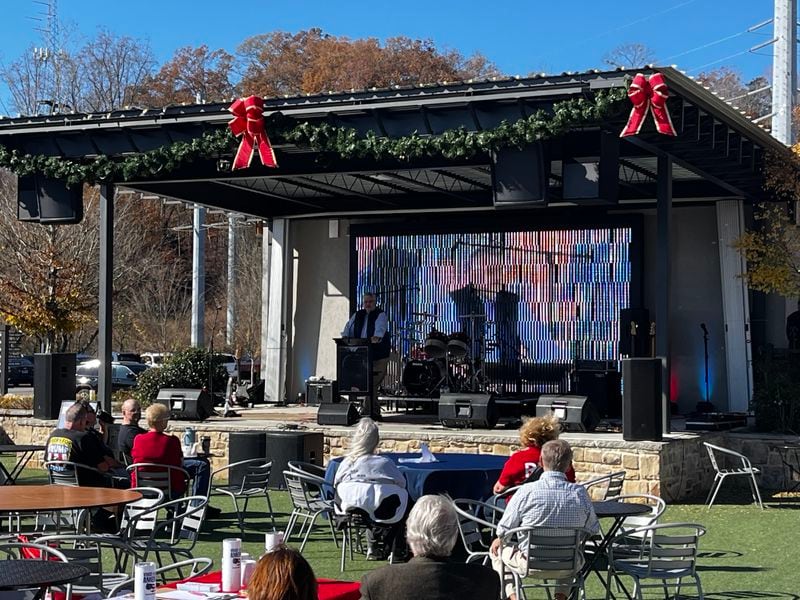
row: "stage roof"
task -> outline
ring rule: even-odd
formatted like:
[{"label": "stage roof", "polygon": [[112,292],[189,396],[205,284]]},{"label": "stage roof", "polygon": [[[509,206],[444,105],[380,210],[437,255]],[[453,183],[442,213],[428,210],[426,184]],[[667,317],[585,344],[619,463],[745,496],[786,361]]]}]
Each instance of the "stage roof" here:
[{"label": "stage roof", "polygon": [[[216,159],[206,159],[162,176],[118,183],[123,187],[159,196],[264,218],[355,215],[448,210],[493,210],[492,162],[488,151],[468,159],[358,160],[320,154],[300,145],[276,145],[280,169],[269,169],[259,165],[232,173]],[[601,90],[624,87],[635,71],[620,70],[415,86],[265,99],[265,113],[279,112],[297,122],[328,123],[391,137],[420,133],[433,134],[461,127],[471,131],[482,131],[524,117],[561,100],[590,96]],[[657,155],[667,153],[674,159],[673,194],[675,202],[741,197],[751,201],[763,197],[761,167],[765,151],[787,152],[787,148],[729,104],[677,70],[668,67],[638,71],[663,73],[670,91],[669,109],[678,134],[674,138],[657,134],[651,125],[638,135],[621,140],[612,158],[617,162],[618,198],[611,203],[650,203],[656,198]],[[149,109],[128,109],[99,114],[76,114],[0,119],[0,145],[26,153],[85,160],[102,155],[124,156],[199,137],[205,132],[224,127],[231,118],[228,102]],[[604,152],[601,139],[621,132],[627,114],[595,126],[580,127],[548,143],[549,205],[604,203],[605,199],[569,200],[563,190],[564,164],[597,161]]]}]

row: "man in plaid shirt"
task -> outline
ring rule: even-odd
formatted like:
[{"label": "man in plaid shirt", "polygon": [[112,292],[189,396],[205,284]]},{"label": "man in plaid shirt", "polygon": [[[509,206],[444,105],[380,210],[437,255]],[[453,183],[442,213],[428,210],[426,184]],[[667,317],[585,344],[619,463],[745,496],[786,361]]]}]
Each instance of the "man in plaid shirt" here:
[{"label": "man in plaid shirt", "polygon": [[[519,546],[504,545],[501,553],[501,537],[510,530],[520,527],[583,528],[593,534],[599,532],[599,524],[586,489],[578,484],[568,482],[565,474],[572,463],[572,450],[565,440],[553,440],[544,444],[541,451],[541,462],[544,472],[539,480],[524,485],[513,495],[497,528],[498,538],[494,540],[491,549],[493,567],[499,574],[503,563],[506,571],[514,571],[523,577],[528,571],[527,557],[523,552],[528,548],[523,544]],[[506,596],[511,600],[516,600],[510,574],[506,574]],[[565,600],[569,590],[566,585],[556,589],[555,600]],[[562,578],[554,571],[552,578],[569,580],[574,573],[564,572]]]}]

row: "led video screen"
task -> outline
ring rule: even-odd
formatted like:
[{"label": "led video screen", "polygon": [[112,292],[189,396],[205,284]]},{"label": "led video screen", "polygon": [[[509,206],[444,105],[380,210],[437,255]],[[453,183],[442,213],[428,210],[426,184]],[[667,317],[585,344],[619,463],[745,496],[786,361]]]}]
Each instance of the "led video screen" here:
[{"label": "led video screen", "polygon": [[620,309],[630,306],[632,267],[631,260],[632,226],[612,226],[592,228],[493,232],[355,236],[356,299],[369,290],[378,296],[378,302],[388,314],[394,348],[401,357],[425,357],[426,338],[461,339],[467,352],[488,364],[504,365],[516,374],[523,372],[525,364],[566,364],[576,360],[614,360],[618,359]]}]

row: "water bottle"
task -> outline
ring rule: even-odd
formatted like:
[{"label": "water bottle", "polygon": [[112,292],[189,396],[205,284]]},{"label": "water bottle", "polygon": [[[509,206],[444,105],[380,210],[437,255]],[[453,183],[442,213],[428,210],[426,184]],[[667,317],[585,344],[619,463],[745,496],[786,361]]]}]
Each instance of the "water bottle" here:
[{"label": "water bottle", "polygon": [[195,430],[191,427],[186,427],[183,437],[183,446],[189,448],[187,447],[191,447],[195,444],[196,438]]}]

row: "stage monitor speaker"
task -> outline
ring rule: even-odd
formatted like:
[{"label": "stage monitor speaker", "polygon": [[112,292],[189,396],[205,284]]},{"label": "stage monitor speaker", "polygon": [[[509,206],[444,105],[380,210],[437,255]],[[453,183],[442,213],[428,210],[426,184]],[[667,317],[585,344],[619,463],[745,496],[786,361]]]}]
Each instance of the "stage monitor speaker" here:
[{"label": "stage monitor speaker", "polygon": [[312,432],[290,431],[277,432],[271,431],[265,433],[266,445],[266,455],[272,463],[269,485],[270,489],[285,489],[283,471],[288,469],[288,461],[296,461],[309,463],[317,465],[323,470],[323,450],[324,436],[323,432]]},{"label": "stage monitor speaker", "polygon": [[178,420],[196,420],[203,421],[214,414],[212,397],[205,391],[201,389],[163,388],[158,391],[156,402],[163,404],[170,410],[171,418]]},{"label": "stage monitor speaker", "polygon": [[623,440],[628,441],[660,441],[662,437],[662,376],[663,364],[661,358],[634,358],[622,360],[623,404]]},{"label": "stage monitor speaker", "polygon": [[579,431],[590,432],[594,430],[599,422],[600,418],[596,409],[586,396],[572,395],[541,395],[536,406],[536,417],[547,415],[551,412],[560,419],[562,430],[567,431]]},{"label": "stage monitor speaker", "polygon": [[625,308],[620,310],[619,354],[628,357],[648,357],[650,354],[649,348],[650,334],[650,322],[648,309],[644,308]]},{"label": "stage monitor speaker", "polygon": [[338,403],[340,400],[338,389],[337,381],[325,380],[307,380],[306,385],[306,404],[314,406],[329,403]]},{"label": "stage monitor speaker", "polygon": [[317,423],[320,425],[337,425],[350,426],[356,423],[359,419],[360,415],[355,403],[351,402],[340,402],[338,403],[324,403],[319,405],[317,416]]},{"label": "stage monitor speaker", "polygon": [[[264,462],[268,462],[266,451],[266,437],[263,431],[257,432],[229,432],[228,464],[230,465],[242,461],[253,459],[264,459]],[[247,471],[247,466],[241,466],[233,467],[229,470],[228,479],[228,485],[240,486],[243,479]]]},{"label": "stage monitor speaker", "polygon": [[492,155],[492,169],[493,201],[495,206],[515,208],[533,205],[544,206],[547,199],[548,171],[543,144],[536,142],[521,149],[510,147],[497,150]]},{"label": "stage monitor speaker", "polygon": [[67,401],[75,402],[76,396],[76,355],[72,353],[47,353],[45,354],[34,354],[34,417],[42,419],[57,419],[62,402]]},{"label": "stage monitor speaker", "polygon": [[40,175],[18,177],[18,220],[31,221],[49,224],[73,224],[80,223],[84,214],[82,185],[68,186],[64,181],[45,177]]},{"label": "stage monitor speaker", "polygon": [[620,373],[615,370],[598,370],[578,369],[572,373],[571,384],[571,392],[579,396],[586,396],[591,403],[596,409],[601,418],[619,419],[622,415]]},{"label": "stage monitor speaker", "polygon": [[453,428],[483,428],[490,429],[496,426],[499,416],[494,396],[489,394],[477,393],[445,393],[440,396],[438,407],[439,420],[444,427]]},{"label": "stage monitor speaker", "polygon": [[351,393],[368,394],[370,385],[371,371],[369,364],[369,348],[365,346],[356,346],[338,345],[337,350],[337,372],[339,391],[343,394]]}]

